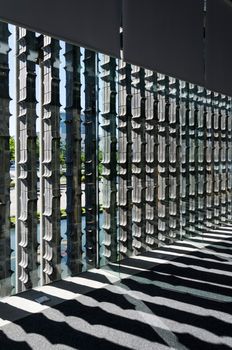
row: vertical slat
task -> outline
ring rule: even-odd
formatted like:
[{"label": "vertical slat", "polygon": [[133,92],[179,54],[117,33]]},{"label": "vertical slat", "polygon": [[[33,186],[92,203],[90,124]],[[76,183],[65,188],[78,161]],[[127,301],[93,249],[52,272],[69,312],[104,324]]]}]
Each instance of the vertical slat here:
[{"label": "vertical slat", "polygon": [[170,105],[169,114],[169,121],[168,119],[169,127],[169,187],[169,195],[167,199],[169,202],[169,237],[173,240],[179,235],[180,229],[180,170],[179,143],[179,81],[173,78],[169,78],[169,101]]},{"label": "vertical slat", "polygon": [[158,238],[160,242],[159,244],[165,240],[165,235],[166,225],[165,218],[166,220],[165,213],[165,190],[166,186],[165,175],[165,158],[167,150],[166,151],[165,128],[165,95],[164,76],[159,74],[158,75],[157,87],[158,91]]},{"label": "vertical slat", "polygon": [[81,205],[81,116],[81,83],[80,72],[81,68],[80,57],[80,48],[67,43],[65,56],[66,62],[66,148],[67,152],[66,157],[66,165],[67,169],[66,173],[67,179],[67,262],[71,275],[74,275],[81,272],[82,266],[81,257],[82,259],[82,220],[81,216],[82,212]]},{"label": "vertical slat", "polygon": [[117,222],[116,183],[117,170],[116,163],[117,165],[116,150],[117,143],[116,134],[116,60],[104,54],[102,66],[103,71],[101,77],[103,81],[103,89],[102,93],[103,103],[103,110],[101,111],[102,119],[102,125],[103,133],[102,139],[103,145],[103,161],[102,159],[103,169],[102,173],[103,177],[103,226],[104,242],[103,240],[105,262],[109,261],[114,262],[117,260]]},{"label": "vertical slat", "polygon": [[196,134],[197,122],[197,118],[196,95],[196,86],[189,83],[189,90],[190,88],[189,95],[189,124],[188,122],[189,130],[189,160],[188,158],[189,164],[189,200],[188,198],[189,204],[189,233],[190,235],[196,232],[197,226],[197,212],[196,214],[197,206],[197,196],[196,198],[197,193],[196,188],[197,190],[197,180],[196,176],[197,166],[196,162],[197,150]]},{"label": "vertical slat", "polygon": [[221,187],[221,191],[220,195],[221,199],[221,203],[220,220],[222,224],[224,224],[226,220],[226,216],[227,210],[226,211],[227,203],[227,198],[226,194],[227,190],[227,179],[226,177],[227,173],[226,168],[227,154],[226,136],[227,138],[227,124],[226,103],[226,97],[225,95],[221,95],[221,100],[220,107],[221,111],[220,116],[220,122],[221,138],[220,155],[220,159]]},{"label": "vertical slat", "polygon": [[36,76],[35,71],[35,64],[37,57],[36,51],[37,49],[35,33],[30,32],[23,28],[17,28],[17,87],[17,134],[16,143],[18,176],[17,180],[17,191],[18,195],[17,202],[17,233],[18,265],[18,274],[16,277],[18,281],[18,292],[32,287],[36,285],[38,280],[37,269],[37,179],[36,156],[36,108],[35,85]]},{"label": "vertical slat", "polygon": [[228,220],[228,224],[231,225],[232,223],[232,109],[232,103],[231,98],[228,98],[227,111],[227,117],[228,121],[227,125],[228,129],[228,140],[227,147],[228,149],[227,164],[228,188],[227,192],[228,210],[227,216]]},{"label": "vertical slat", "polygon": [[169,197],[169,123],[169,103],[168,86],[169,82],[168,77],[160,74],[158,76],[158,236],[160,244],[169,238],[168,226],[169,208],[168,195]]},{"label": "vertical slat", "polygon": [[181,82],[180,91],[181,95],[180,116],[180,157],[181,161],[180,172],[181,172],[180,177],[180,198],[181,232],[181,236],[184,237],[188,233],[189,227],[189,189],[190,191],[189,182],[189,84],[185,82]]},{"label": "vertical slat", "polygon": [[85,112],[84,110],[85,116],[85,194],[86,202],[85,200],[86,220],[86,261],[89,266],[96,266],[97,260],[97,246],[96,248],[97,240],[97,234],[98,230],[97,223],[97,195],[96,191],[97,171],[96,166],[97,168],[96,130],[97,116],[96,97],[97,99],[96,90],[96,64],[97,56],[95,52],[89,50],[85,50],[84,62],[85,68]]},{"label": "vertical slat", "polygon": [[225,224],[228,225],[229,225],[229,203],[230,199],[229,190],[229,145],[229,123],[230,103],[230,99],[231,98],[227,97],[225,99],[225,138],[224,142],[225,162],[225,202],[226,200],[225,207]]},{"label": "vertical slat", "polygon": [[43,41],[42,83],[42,128],[41,133],[43,146],[41,151],[42,171],[42,186],[41,190],[42,210],[42,231],[43,235],[40,249],[42,262],[41,260],[43,278],[42,283],[48,283],[60,279],[61,275],[60,266],[61,259],[60,250],[60,243],[61,239],[60,234],[60,113],[59,90],[59,53],[60,47],[58,41],[47,36],[43,36]]},{"label": "vertical slat", "polygon": [[132,252],[132,187],[131,183],[132,169],[132,150],[131,127],[131,121],[132,117],[131,110],[131,101],[132,97],[131,92],[131,66],[120,60],[118,68],[119,77],[118,106],[118,167],[119,187],[118,185],[119,192],[118,196],[119,214],[119,247],[120,257],[130,256]]},{"label": "vertical slat", "polygon": [[212,196],[213,188],[213,123],[212,100],[212,93],[209,91],[207,91],[206,110],[206,165],[206,224],[207,228],[212,226],[213,216],[213,194]]},{"label": "vertical slat", "polygon": [[145,163],[145,92],[144,69],[140,68],[136,66],[132,66],[132,140],[133,144],[132,153],[132,201],[133,205],[132,214],[132,218],[133,250],[135,254],[140,253],[145,250],[145,204],[145,182],[146,180]]},{"label": "vertical slat", "polygon": [[197,195],[197,229],[203,233],[205,227],[206,209],[206,117],[205,96],[205,92],[204,88],[199,88],[198,86],[197,93],[197,99],[196,103],[197,115],[196,121],[197,125],[197,138],[196,136],[197,144],[196,164],[197,168],[197,182],[196,180],[197,187],[196,191]]},{"label": "vertical slat", "polygon": [[218,225],[220,221],[220,216],[219,218],[220,212],[220,176],[219,172],[220,166],[220,138],[219,133],[220,135],[219,126],[220,119],[219,112],[219,95],[216,93],[214,93],[213,100],[213,121],[214,143],[214,155],[213,166],[214,164],[213,173],[213,188],[214,202],[213,206],[214,210],[214,226]]},{"label": "vertical slat", "polygon": [[218,157],[217,176],[217,191],[218,189],[217,202],[218,210],[217,217],[218,215],[217,221],[217,225],[221,226],[220,225],[221,221],[222,201],[222,165],[221,160],[222,140],[222,135],[221,124],[222,118],[221,99],[222,95],[219,95],[218,98]]},{"label": "vertical slat", "polygon": [[8,54],[10,50],[8,42],[9,32],[7,24],[0,22],[0,96],[0,117],[1,121],[0,126],[0,200],[0,298],[10,294],[11,290],[11,282],[10,278],[11,274],[11,265],[10,232],[10,223],[9,219],[10,213],[10,160],[9,137],[9,119],[10,115],[9,108],[10,99],[9,92],[9,58]]},{"label": "vertical slat", "polygon": [[146,189],[145,193],[146,199],[145,206],[146,204],[146,245],[151,248],[155,248],[158,243],[157,235],[158,221],[158,208],[157,204],[158,190],[158,170],[157,172],[158,162],[157,154],[158,148],[157,118],[158,116],[157,91],[156,87],[157,83],[157,74],[149,70],[145,70],[145,74],[146,90],[145,94],[146,98],[146,121],[145,125],[146,141],[146,149],[145,153],[146,161]]}]

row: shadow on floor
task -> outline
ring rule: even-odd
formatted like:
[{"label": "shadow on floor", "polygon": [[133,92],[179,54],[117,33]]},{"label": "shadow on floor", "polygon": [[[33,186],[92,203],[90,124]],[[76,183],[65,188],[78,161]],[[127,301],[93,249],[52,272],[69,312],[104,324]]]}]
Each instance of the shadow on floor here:
[{"label": "shadow on floor", "polygon": [[[55,283],[42,294],[51,299],[50,308],[40,305],[33,312],[30,312],[30,306],[35,304],[33,292],[20,294],[17,298],[18,306],[6,303],[0,311],[0,319],[14,322],[2,326],[0,334],[0,350],[35,349],[77,349],[90,350],[133,349],[143,350],[158,349],[210,349],[221,350],[232,349],[232,232],[222,228],[222,232],[210,232],[201,237],[197,237],[149,252],[135,258],[127,259],[121,263],[120,272],[122,279],[111,284],[111,279],[97,271],[66,281],[62,281]],[[97,283],[98,288],[93,288],[88,285],[89,280]],[[22,310],[22,318],[13,316]]]}]

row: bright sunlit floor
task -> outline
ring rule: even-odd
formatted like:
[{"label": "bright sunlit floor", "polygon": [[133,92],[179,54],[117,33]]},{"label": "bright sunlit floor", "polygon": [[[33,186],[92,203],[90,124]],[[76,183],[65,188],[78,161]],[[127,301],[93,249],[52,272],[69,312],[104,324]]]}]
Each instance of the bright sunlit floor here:
[{"label": "bright sunlit floor", "polygon": [[102,349],[106,350],[117,349],[195,349],[232,349],[232,228],[224,227],[217,230],[207,232],[200,236],[196,236],[184,241],[177,241],[175,244],[163,247],[136,257],[124,260],[119,267],[113,265],[107,269],[92,270],[77,277],[73,277],[5,299],[0,303],[0,350],[35,349]]}]

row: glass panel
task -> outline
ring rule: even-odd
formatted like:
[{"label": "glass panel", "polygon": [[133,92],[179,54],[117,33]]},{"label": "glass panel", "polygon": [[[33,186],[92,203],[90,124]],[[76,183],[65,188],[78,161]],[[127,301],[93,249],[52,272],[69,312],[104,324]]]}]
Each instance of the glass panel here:
[{"label": "glass panel", "polygon": [[158,247],[167,246],[183,239],[206,241],[214,228],[231,226],[231,190],[232,186],[231,169],[232,156],[231,139],[232,125],[231,98],[208,91],[200,87],[130,64],[118,59],[14,26],[0,23],[0,239],[0,287],[2,297],[73,276],[91,270],[93,278],[111,282],[144,269],[140,261],[136,262],[135,255],[143,255],[152,263],[152,251]]}]

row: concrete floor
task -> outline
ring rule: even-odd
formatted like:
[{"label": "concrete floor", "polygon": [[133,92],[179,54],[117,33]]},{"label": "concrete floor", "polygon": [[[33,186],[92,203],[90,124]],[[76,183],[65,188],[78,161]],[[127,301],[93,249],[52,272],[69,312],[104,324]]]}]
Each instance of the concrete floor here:
[{"label": "concrete floor", "polygon": [[[213,349],[217,350],[232,349],[232,229],[224,227],[184,241],[178,241],[172,245],[163,247],[134,258],[123,261],[119,267],[112,265],[106,269],[95,270],[46,286],[5,299],[0,302],[0,350],[35,349],[81,349],[85,350],[135,349],[139,350],[152,349],[164,350],[169,349]],[[35,299],[44,295],[49,298],[46,304],[40,305]]]}]

